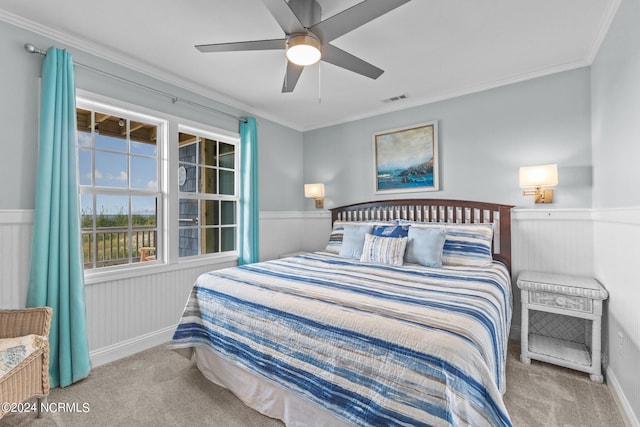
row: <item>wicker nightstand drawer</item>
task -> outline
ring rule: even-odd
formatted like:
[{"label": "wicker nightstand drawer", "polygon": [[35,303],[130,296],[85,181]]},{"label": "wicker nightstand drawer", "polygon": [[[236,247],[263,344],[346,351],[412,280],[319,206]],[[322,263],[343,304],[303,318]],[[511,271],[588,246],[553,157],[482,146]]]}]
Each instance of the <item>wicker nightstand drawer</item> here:
[{"label": "wicker nightstand drawer", "polygon": [[529,304],[538,304],[567,309],[583,312],[590,313],[593,311],[593,303],[592,299],[582,297],[562,295],[555,293],[540,291],[529,291]]}]

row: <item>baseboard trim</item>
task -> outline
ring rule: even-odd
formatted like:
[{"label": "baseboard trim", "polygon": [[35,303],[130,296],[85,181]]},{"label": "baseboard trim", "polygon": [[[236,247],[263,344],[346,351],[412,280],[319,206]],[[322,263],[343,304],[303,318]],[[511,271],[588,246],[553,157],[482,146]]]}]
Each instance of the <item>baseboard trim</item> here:
[{"label": "baseboard trim", "polygon": [[123,358],[156,346],[169,342],[171,340],[176,325],[158,330],[151,333],[126,340],[115,344],[91,351],[89,355],[94,368]]},{"label": "baseboard trim", "polygon": [[615,375],[611,369],[607,367],[606,372],[606,377],[607,385],[626,423],[630,427],[640,427],[640,422],[639,422],[623,392]]}]

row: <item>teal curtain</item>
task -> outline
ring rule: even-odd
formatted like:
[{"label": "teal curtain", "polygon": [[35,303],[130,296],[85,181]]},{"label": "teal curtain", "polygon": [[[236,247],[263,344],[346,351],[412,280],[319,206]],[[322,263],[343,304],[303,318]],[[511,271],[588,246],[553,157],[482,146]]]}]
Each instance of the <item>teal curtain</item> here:
[{"label": "teal curtain", "polygon": [[240,121],[240,194],[239,217],[239,256],[238,265],[253,263],[259,261],[259,220],[258,165],[257,132],[256,118],[249,117]]},{"label": "teal curtain", "polygon": [[51,47],[45,57],[42,72],[38,162],[35,207],[30,276],[27,300],[27,307],[44,306],[53,307],[53,317],[49,335],[50,352],[50,385],[65,387],[87,376],[91,368],[88,349],[80,225],[79,221],[77,172],[76,165],[76,120],[74,71],[71,53]]}]

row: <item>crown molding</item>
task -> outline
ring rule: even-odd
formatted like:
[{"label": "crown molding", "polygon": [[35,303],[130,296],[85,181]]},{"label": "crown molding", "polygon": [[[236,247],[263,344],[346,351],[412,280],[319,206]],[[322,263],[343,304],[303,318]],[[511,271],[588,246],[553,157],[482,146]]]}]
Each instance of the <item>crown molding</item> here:
[{"label": "crown molding", "polygon": [[608,32],[621,4],[622,0],[614,0],[610,3],[609,8],[603,16],[600,27],[591,47],[586,54],[586,60],[589,65],[593,63]]},{"label": "crown molding", "polygon": [[255,115],[301,132],[300,126],[285,121],[272,115],[266,111],[262,111],[223,94],[180,77],[172,73],[166,72],[123,53],[83,39],[77,36],[48,27],[0,8],[0,20],[21,28],[51,39],[64,45],[84,52],[160,81],[191,92],[209,99],[213,101],[224,105],[220,107],[212,106],[223,111],[225,106],[237,111],[229,113],[240,115]]}]

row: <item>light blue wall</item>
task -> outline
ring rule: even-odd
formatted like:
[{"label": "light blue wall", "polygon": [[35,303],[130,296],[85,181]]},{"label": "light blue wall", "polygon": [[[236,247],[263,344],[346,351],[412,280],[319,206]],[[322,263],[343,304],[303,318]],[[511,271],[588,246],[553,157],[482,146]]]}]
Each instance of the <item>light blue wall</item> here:
[{"label": "light blue wall", "polygon": [[594,235],[596,275],[609,291],[607,329],[609,353],[608,368],[616,379],[625,397],[623,403],[636,425],[640,423],[640,313],[637,306],[640,301],[640,289],[637,282],[637,265],[640,254],[637,243],[640,238],[640,165],[640,24],[640,0],[623,0],[611,26],[592,66],[592,122],[594,185],[593,195],[596,218]]},{"label": "light blue wall", "polygon": [[604,208],[640,206],[640,192],[637,187],[640,180],[640,2],[636,0],[624,0],[592,66],[594,193],[594,207]]},{"label": "light blue wall", "polygon": [[[2,60],[2,78],[0,82],[0,127],[2,134],[0,141],[0,209],[32,209],[34,205],[37,150],[39,80],[42,61],[42,56],[27,54],[22,47],[26,42],[32,43],[44,50],[53,45],[62,49],[66,46],[45,37],[0,21],[0,56]],[[300,192],[303,185],[302,174],[302,133],[257,117],[259,145],[260,211],[301,210],[304,202]],[[173,103],[167,97],[76,67],[76,86],[81,89],[197,122],[234,132],[238,132],[238,120],[183,103]],[[122,66],[109,62],[73,48],[69,48],[76,61],[207,106],[240,115],[245,113],[210,99],[149,77]]]},{"label": "light blue wall", "polygon": [[[304,182],[324,182],[326,187],[326,207],[377,199],[374,189],[373,136],[375,132],[436,120],[439,124],[440,176],[441,192],[402,193],[401,197],[432,197],[489,201],[515,205],[519,207],[534,207],[532,198],[522,196],[518,183],[518,167],[548,163],[558,163],[560,183],[556,190],[554,208],[591,208],[590,73],[589,68],[582,68],[426,105],[304,133]],[[306,201],[305,209],[314,209],[311,201]],[[397,193],[385,198],[398,198]]]}]

